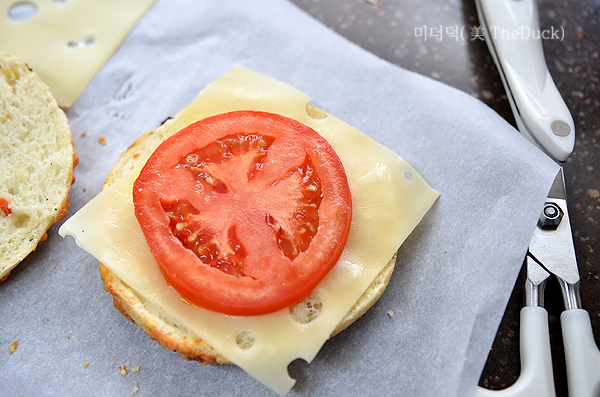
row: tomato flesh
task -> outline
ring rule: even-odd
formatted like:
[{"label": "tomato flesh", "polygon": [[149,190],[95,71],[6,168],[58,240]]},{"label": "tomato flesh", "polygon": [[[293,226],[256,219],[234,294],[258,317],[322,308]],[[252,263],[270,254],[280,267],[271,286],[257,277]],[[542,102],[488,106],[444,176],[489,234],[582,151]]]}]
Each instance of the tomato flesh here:
[{"label": "tomato flesh", "polygon": [[175,288],[186,301],[207,309],[231,315],[262,315],[282,309],[306,297],[337,262],[345,245],[351,222],[351,202],[350,191],[343,167],[333,148],[315,131],[292,119],[264,112],[239,111],[214,116],[197,122],[183,129],[161,144],[149,159],[134,184],[133,195],[136,216],[148,243],[168,283]]}]

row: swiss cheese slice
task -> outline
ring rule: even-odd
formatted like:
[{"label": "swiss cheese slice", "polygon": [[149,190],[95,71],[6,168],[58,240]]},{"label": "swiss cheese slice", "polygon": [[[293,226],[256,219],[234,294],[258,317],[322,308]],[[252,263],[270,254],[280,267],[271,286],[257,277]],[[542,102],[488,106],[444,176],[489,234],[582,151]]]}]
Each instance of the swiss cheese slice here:
[{"label": "swiss cheese slice", "polygon": [[13,53],[25,61],[45,82],[61,107],[70,107],[97,72],[119,46],[129,32],[145,12],[154,4],[156,0],[24,0],[0,1],[0,49]]},{"label": "swiss cheese slice", "polygon": [[[176,291],[167,285],[149,248],[134,215],[132,199],[132,185],[144,163],[106,188],[61,227],[60,234],[74,236],[79,246],[93,255],[140,295],[172,315],[172,321],[180,324],[211,345],[225,357],[280,395],[285,395],[294,384],[287,371],[288,364],[298,358],[311,361],[342,319],[396,252],[404,240],[427,212],[438,196],[405,160],[376,141],[331,115],[321,118],[313,118],[307,112],[308,96],[284,83],[237,65],[203,90],[185,110],[156,130],[165,138],[199,119],[233,110],[262,110],[293,118],[315,129],[334,147],[345,168],[352,194],[353,216],[350,234],[339,262],[313,292],[323,303],[321,314],[310,323],[302,324],[293,319],[288,308],[268,315],[252,317],[238,317],[212,312],[184,303]],[[250,347],[237,343],[235,338],[248,333],[254,336],[254,344]]]}]

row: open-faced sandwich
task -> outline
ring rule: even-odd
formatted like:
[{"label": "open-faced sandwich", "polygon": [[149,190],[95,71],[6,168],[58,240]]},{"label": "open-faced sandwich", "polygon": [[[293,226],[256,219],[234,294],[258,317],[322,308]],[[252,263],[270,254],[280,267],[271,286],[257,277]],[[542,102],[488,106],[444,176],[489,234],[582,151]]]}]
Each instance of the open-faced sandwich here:
[{"label": "open-faced sandwich", "polygon": [[0,281],[4,281],[13,269],[46,238],[48,229],[55,223],[66,217],[69,204],[68,197],[73,179],[73,170],[79,160],[74,152],[70,129],[64,112],[60,109],[45,83],[22,60],[11,54],[0,51]]},{"label": "open-faced sandwich", "polygon": [[167,350],[176,350],[182,357],[204,363],[234,363],[279,394],[284,396],[294,384],[287,371],[288,364],[299,357],[311,362],[325,341],[359,318],[381,296],[393,272],[398,248],[439,196],[404,159],[367,136],[325,112],[307,105],[311,98],[288,85],[238,65],[205,88],[188,107],[156,129],[143,134],[120,158],[107,179],[103,191],[61,227],[60,234],[74,236],[78,245],[98,258],[105,289],[113,295],[115,307]]}]

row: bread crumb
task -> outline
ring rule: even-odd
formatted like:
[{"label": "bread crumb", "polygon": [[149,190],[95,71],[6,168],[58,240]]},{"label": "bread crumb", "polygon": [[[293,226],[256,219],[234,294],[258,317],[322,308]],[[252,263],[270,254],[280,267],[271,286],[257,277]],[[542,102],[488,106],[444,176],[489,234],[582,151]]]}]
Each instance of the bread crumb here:
[{"label": "bread crumb", "polygon": [[118,366],[119,370],[122,376],[124,377],[131,371],[125,366]]},{"label": "bread crumb", "polygon": [[140,390],[137,383],[135,383],[133,391],[131,392],[131,396],[132,396],[138,392],[136,391],[139,391]]},{"label": "bread crumb", "polygon": [[89,364],[89,361],[86,361],[83,366],[85,368],[87,368]]},{"label": "bread crumb", "polygon": [[12,355],[12,354],[15,350],[16,349],[19,342],[19,341],[17,338],[11,345],[9,348],[8,352]]},{"label": "bread crumb", "polygon": [[141,368],[140,366],[136,366],[132,368],[133,373],[134,372],[138,372]]},{"label": "bread crumb", "polygon": [[101,135],[98,139],[98,142],[103,145],[107,145],[105,144],[107,143],[105,138],[102,136]]},{"label": "bread crumb", "polygon": [[589,197],[593,199],[597,199],[600,198],[600,192],[596,189],[588,189],[588,191],[587,192]]},{"label": "bread crumb", "polygon": [[392,310],[390,310],[386,313],[391,317],[393,317],[394,313]]},{"label": "bread crumb", "polygon": [[365,0],[368,4],[372,5],[376,8],[379,8],[382,4],[382,2],[377,0]]},{"label": "bread crumb", "polygon": [[80,136],[82,138],[86,136],[87,132],[83,132]]}]

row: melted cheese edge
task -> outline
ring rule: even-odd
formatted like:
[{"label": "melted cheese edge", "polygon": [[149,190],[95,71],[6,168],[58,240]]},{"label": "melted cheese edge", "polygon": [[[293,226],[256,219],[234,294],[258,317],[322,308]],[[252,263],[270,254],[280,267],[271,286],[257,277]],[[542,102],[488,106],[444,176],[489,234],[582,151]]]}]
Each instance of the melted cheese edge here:
[{"label": "melted cheese edge", "polygon": [[[70,0],[66,1],[46,0],[30,0],[26,1],[8,1],[0,2],[0,48],[18,56],[34,69],[47,85],[61,107],[70,107],[97,72],[119,46],[131,29],[156,0]],[[15,19],[10,16],[12,8],[24,4],[34,6],[33,14],[27,19]]]},{"label": "melted cheese edge", "polygon": [[[280,395],[286,395],[295,382],[287,373],[287,365],[297,358],[311,361],[339,323],[387,263],[434,202],[438,196],[406,161],[376,141],[331,115],[321,119],[310,117],[307,113],[308,96],[286,84],[240,66],[236,66],[204,89],[186,109],[157,130],[166,138],[196,120],[234,110],[259,110],[276,113],[293,118],[313,128],[329,141],[336,151],[345,167],[351,189],[353,208],[353,218],[349,238],[340,260],[314,291],[322,299],[323,307],[320,316],[307,324],[300,324],[293,319],[288,309],[258,317],[235,317],[212,312],[184,303],[176,292],[167,285],[146,242],[133,212],[132,185],[139,174],[142,164],[106,189],[63,224],[59,234],[73,236],[79,246],[90,253],[147,300],[169,312],[177,322],[214,347],[225,357]],[[244,330],[255,334],[255,343],[251,348],[241,349],[235,338]]]}]

